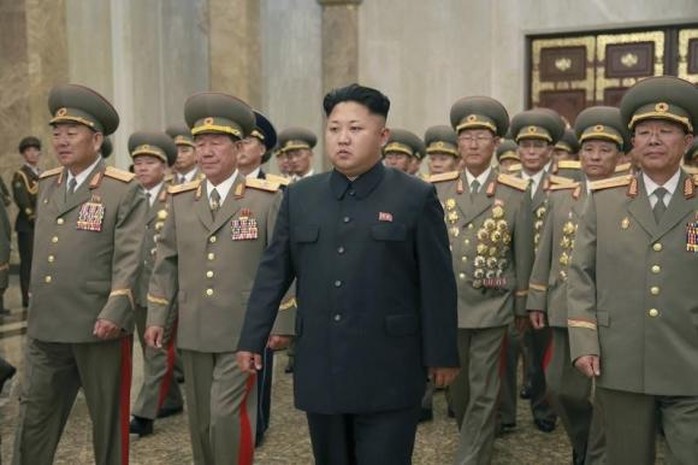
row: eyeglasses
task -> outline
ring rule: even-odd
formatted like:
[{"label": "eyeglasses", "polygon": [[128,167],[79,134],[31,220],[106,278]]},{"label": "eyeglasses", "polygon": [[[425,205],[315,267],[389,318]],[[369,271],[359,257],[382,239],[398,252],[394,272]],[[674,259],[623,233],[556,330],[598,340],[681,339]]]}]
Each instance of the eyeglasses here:
[{"label": "eyeglasses", "polygon": [[458,137],[458,141],[465,144],[469,144],[475,141],[479,145],[483,145],[492,141],[493,137],[492,136],[484,135],[470,136],[472,135],[463,135]]}]

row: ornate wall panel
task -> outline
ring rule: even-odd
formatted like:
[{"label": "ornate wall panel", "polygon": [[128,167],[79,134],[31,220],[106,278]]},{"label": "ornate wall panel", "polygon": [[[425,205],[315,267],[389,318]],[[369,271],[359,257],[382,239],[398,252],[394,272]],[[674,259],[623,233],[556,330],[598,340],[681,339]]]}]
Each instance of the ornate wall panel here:
[{"label": "ornate wall panel", "polygon": [[683,29],[679,31],[678,40],[678,76],[698,84],[698,28],[692,28],[690,29]]}]

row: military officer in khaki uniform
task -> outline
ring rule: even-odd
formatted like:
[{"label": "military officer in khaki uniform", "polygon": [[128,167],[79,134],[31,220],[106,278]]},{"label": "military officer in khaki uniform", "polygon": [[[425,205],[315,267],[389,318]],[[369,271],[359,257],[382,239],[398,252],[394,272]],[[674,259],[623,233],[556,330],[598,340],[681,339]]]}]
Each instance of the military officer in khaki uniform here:
[{"label": "military officer in khaki uniform", "polygon": [[518,146],[512,139],[502,139],[498,145],[496,151],[496,158],[500,171],[505,173],[520,170],[520,159],[518,153]]},{"label": "military officer in khaki uniform", "polygon": [[288,169],[292,179],[294,181],[314,175],[315,172],[312,166],[313,153],[313,149],[317,143],[317,136],[311,131],[307,129],[298,127],[292,127],[281,131],[278,135],[278,142],[281,150],[288,162]]},{"label": "military officer in khaki uniform", "polygon": [[458,290],[458,344],[461,370],[448,391],[460,430],[460,439],[455,463],[460,465],[473,464],[486,464],[491,462],[495,429],[495,410],[499,387],[499,360],[507,325],[513,322],[515,313],[525,317],[525,301],[533,258],[531,207],[526,182],[508,175],[497,173],[490,164],[500,137],[506,133],[509,121],[505,108],[497,101],[487,97],[465,97],[451,107],[451,123],[458,135],[459,152],[466,165],[465,171],[445,173],[431,177],[444,208]]},{"label": "military officer in khaki uniform", "polygon": [[136,326],[143,351],[143,381],[132,410],[133,418],[130,425],[130,432],[142,437],[152,434],[154,420],[158,417],[168,416],[183,411],[183,399],[178,385],[173,375],[176,354],[173,322],[168,327],[169,333],[164,350],[156,350],[146,346],[144,338],[147,308],[147,292],[155,258],[157,236],[167,214],[167,186],[165,176],[168,168],[174,164],[177,156],[177,149],[171,137],[163,132],[135,132],[129,139],[128,144],[129,152],[133,160],[135,174],[143,189],[148,208],[141,254],[142,268],[138,280],[134,297],[136,305]]},{"label": "military officer in khaki uniform", "polygon": [[198,179],[203,179],[204,175],[198,166],[197,161],[193,138],[190,130],[185,124],[174,124],[167,127],[166,132],[174,141],[177,148],[177,159],[173,167],[171,183],[176,185],[191,182]]},{"label": "military officer in khaki uniform", "polygon": [[559,141],[555,144],[553,152],[553,159],[557,161],[570,160],[579,160],[580,141],[578,140],[574,130],[571,128],[566,128],[563,135]]},{"label": "military officer in khaki uniform", "polygon": [[591,451],[588,446],[592,425],[591,380],[582,376],[569,362],[569,340],[567,332],[567,289],[568,269],[573,252],[577,225],[587,197],[590,182],[598,181],[612,176],[623,149],[629,141],[627,131],[621,121],[620,111],[613,107],[592,107],[581,112],[577,117],[575,128],[581,142],[580,159],[585,177],[583,182],[552,186],[548,197],[548,210],[531,277],[527,305],[534,330],[551,326],[553,340],[550,361],[545,374],[551,401],[569,437],[573,450],[574,464],[602,463],[603,451]]},{"label": "military officer in khaki uniform", "polygon": [[698,140],[696,140],[689,149],[686,153],[684,159],[684,168],[692,168],[695,172],[694,174],[698,173]]},{"label": "military officer in khaki uniform", "polygon": [[383,148],[383,155],[384,165],[388,167],[400,170],[409,174],[411,163],[413,158],[420,158],[425,152],[424,144],[418,136],[410,131],[402,129],[394,128],[390,132],[390,136],[386,144]]},{"label": "military officer in khaki uniform", "polygon": [[454,130],[450,126],[444,125],[437,125],[427,129],[424,136],[425,151],[428,161],[428,165],[429,175],[433,175],[453,171],[458,169],[458,162],[460,157],[458,153],[457,140],[457,136]]},{"label": "military officer in khaki uniform", "polygon": [[571,358],[578,369],[596,382],[596,394],[602,402],[609,465],[649,465],[655,462],[656,434],[660,417],[665,436],[668,464],[694,464],[698,455],[698,334],[696,273],[698,269],[698,181],[680,168],[681,158],[693,141],[693,133],[698,123],[698,90],[691,83],[675,77],[663,76],[644,79],[629,89],[620,104],[622,119],[632,132],[632,145],[642,173],[594,182],[577,231],[568,284],[568,322]]},{"label": "military officer in khaki uniform", "polygon": [[[194,135],[197,155],[207,179],[170,187],[170,207],[158,241],[156,259],[148,296],[148,316],[146,338],[150,346],[162,348],[164,329],[171,318],[172,302],[178,301],[178,345],[182,352],[191,438],[196,465],[251,464],[253,459],[257,401],[256,378],[240,371],[235,361],[235,353],[246,305],[260,258],[270,241],[281,197],[278,183],[242,177],[236,170],[237,153],[244,138],[255,129],[255,115],[246,103],[226,94],[209,92],[193,95],[185,103],[185,118]],[[279,330],[284,334],[293,334],[292,321],[287,321],[291,328]],[[281,319],[291,312],[281,312]]]},{"label": "military officer in khaki uniform", "polygon": [[55,450],[79,389],[83,389],[92,421],[95,464],[123,465],[128,463],[128,416],[131,375],[131,355],[135,283],[139,270],[139,257],[146,204],[133,174],[106,166],[99,152],[104,136],[113,133],[120,119],[111,104],[99,94],[83,86],[67,84],[54,87],[49,94],[53,148],[62,167],[43,172],[40,178],[31,285],[31,300],[28,312],[26,361],[13,463],[31,465],[52,463]]}]

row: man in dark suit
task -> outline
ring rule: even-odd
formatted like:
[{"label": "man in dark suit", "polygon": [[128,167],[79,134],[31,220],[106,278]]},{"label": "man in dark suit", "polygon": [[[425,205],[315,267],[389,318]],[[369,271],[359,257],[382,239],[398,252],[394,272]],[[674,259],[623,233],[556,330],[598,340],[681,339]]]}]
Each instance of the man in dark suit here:
[{"label": "man in dark suit", "polygon": [[456,290],[442,209],[434,188],[402,172],[384,167],[381,162],[381,148],[390,136],[385,124],[390,102],[381,92],[354,84],[331,92],[324,98],[326,121],[325,146],[335,169],[288,186],[277,221],[274,237],[259,266],[238,348],[237,362],[244,371],[253,372],[261,368],[261,356],[283,295],[293,279],[297,279],[298,310],[296,324],[295,405],[306,412],[317,465],[370,464],[410,464],[421,400],[429,371],[436,385],[446,385],[457,375],[458,357],[456,342]]},{"label": "man in dark suit", "polygon": [[15,203],[17,204],[18,210],[15,226],[20,257],[20,282],[22,297],[22,307],[28,307],[28,297],[29,281],[31,270],[32,250],[34,234],[34,226],[36,214],[36,198],[38,190],[39,169],[38,164],[41,153],[41,141],[32,135],[21,139],[19,146],[19,151],[25,163],[13,174],[12,186]]}]

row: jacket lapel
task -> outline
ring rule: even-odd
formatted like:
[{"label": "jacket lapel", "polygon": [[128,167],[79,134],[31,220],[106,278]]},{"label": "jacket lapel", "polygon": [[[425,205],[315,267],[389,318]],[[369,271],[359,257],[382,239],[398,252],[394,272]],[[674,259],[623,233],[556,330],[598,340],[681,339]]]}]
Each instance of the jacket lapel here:
[{"label": "jacket lapel", "polygon": [[66,196],[67,182],[67,172],[64,171],[65,177],[64,182],[59,187],[60,190],[57,193],[59,199],[66,198],[59,209],[59,215],[62,215],[69,211],[86,202],[91,199],[91,189],[90,184],[96,173],[103,171],[104,167],[103,162],[100,162],[71,196]]},{"label": "jacket lapel", "polygon": [[657,227],[643,180],[642,176],[638,176],[638,194],[636,197],[628,199],[628,211],[642,228],[652,237],[654,236],[657,230]]},{"label": "jacket lapel", "polygon": [[202,181],[199,188],[201,189],[201,196],[195,199],[195,211],[201,222],[205,226],[207,230],[211,231],[213,223],[213,219],[208,200],[207,183]]},{"label": "jacket lapel", "polygon": [[[469,191],[471,186],[468,186],[468,192],[460,196],[458,204],[463,213],[463,219],[466,225],[491,207],[492,200],[486,193],[488,187],[496,174],[495,170],[491,170],[489,175],[483,186],[479,188],[478,193],[472,196],[472,201]],[[463,179],[463,183],[467,185],[467,179],[464,171],[461,175]]]},{"label": "jacket lapel", "polygon": [[[225,224],[227,223],[229,219],[237,213],[241,206],[240,198],[244,195],[244,191],[245,177],[239,174],[238,174],[220,209],[216,214],[216,218],[211,227],[211,231],[214,232],[221,228]],[[238,195],[238,192],[242,192],[242,196]]]},{"label": "jacket lapel", "polygon": [[671,230],[683,219],[694,210],[692,202],[684,196],[684,185],[686,178],[685,174],[682,170],[677,188],[672,196],[666,211],[662,217],[658,227],[657,225],[655,240],[660,238]]}]

